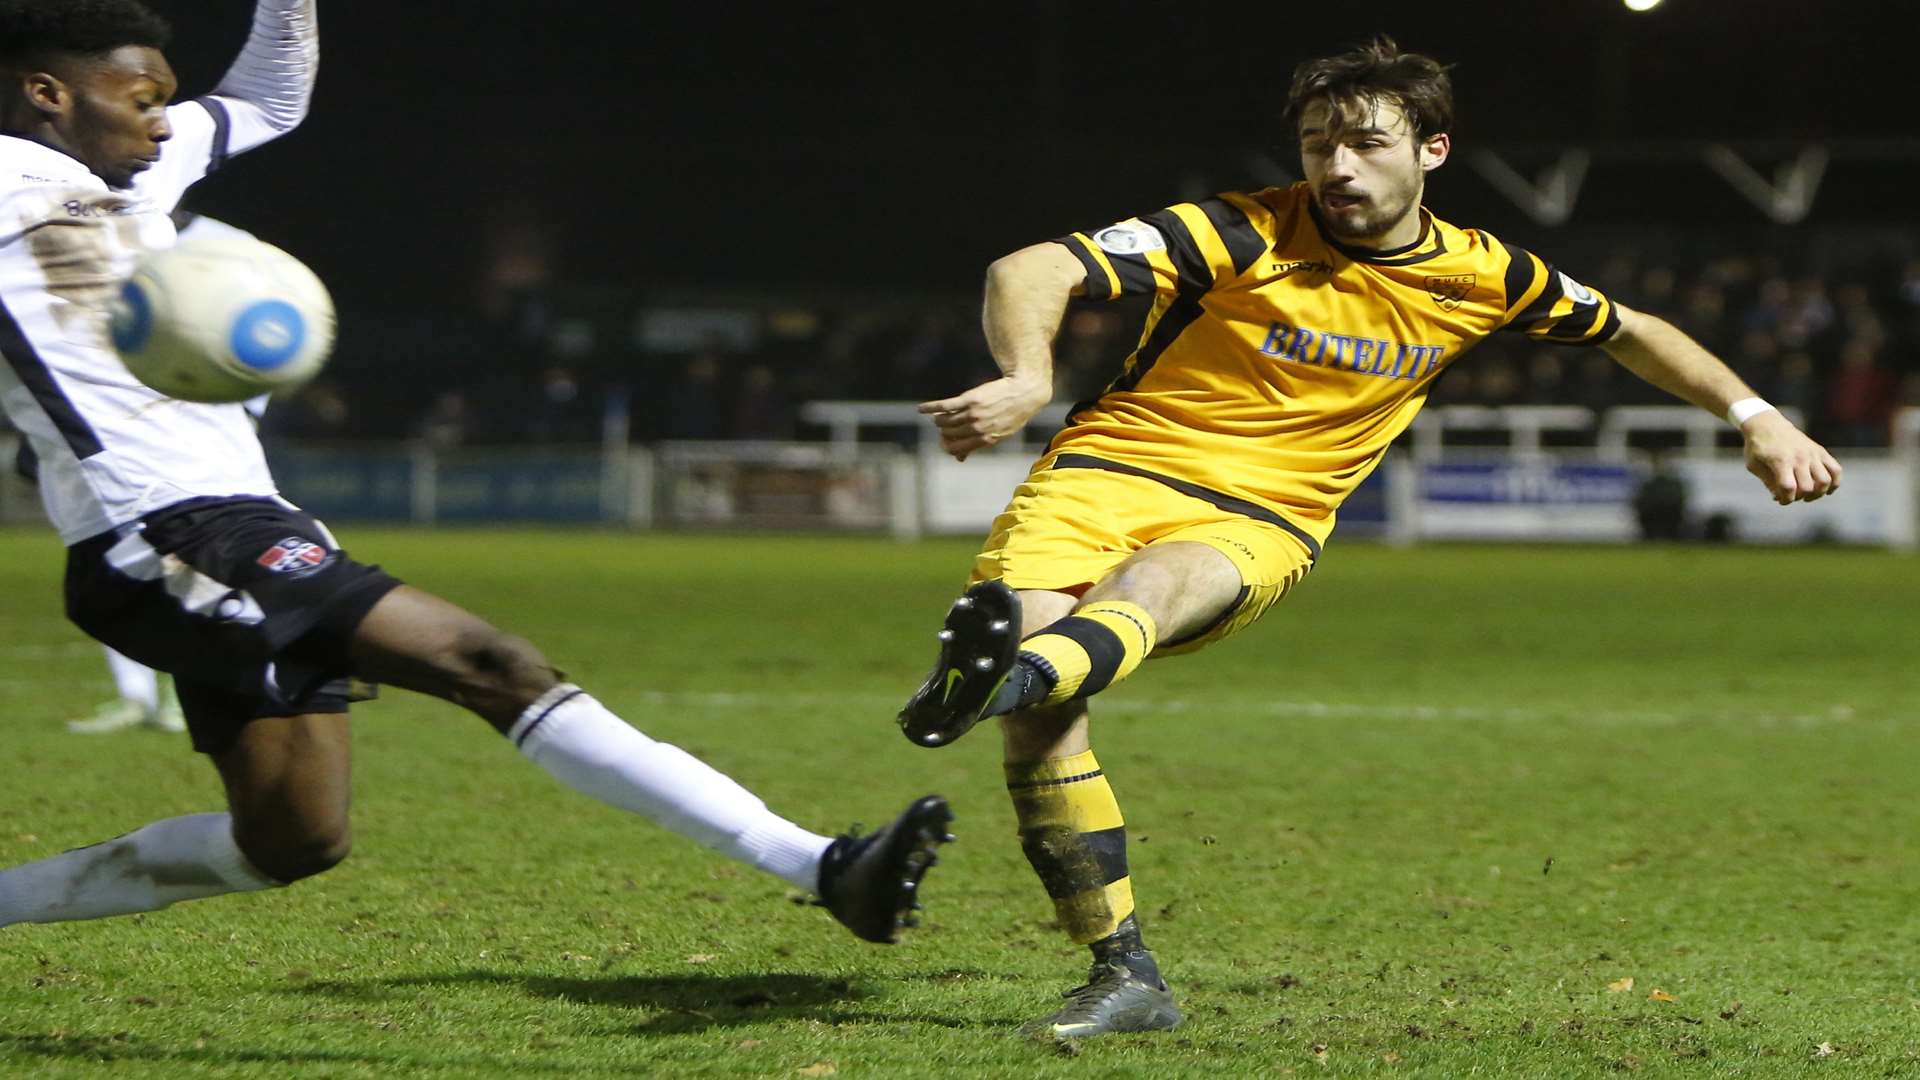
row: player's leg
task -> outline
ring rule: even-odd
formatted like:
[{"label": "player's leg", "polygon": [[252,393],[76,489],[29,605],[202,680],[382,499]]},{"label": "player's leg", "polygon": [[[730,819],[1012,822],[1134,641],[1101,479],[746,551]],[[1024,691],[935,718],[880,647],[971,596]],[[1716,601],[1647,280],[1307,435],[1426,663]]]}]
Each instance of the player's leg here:
[{"label": "player's leg", "polygon": [[213,758],[226,790],[236,845],[253,867],[275,882],[286,884],[325,872],[345,860],[351,849],[350,806],[351,748],[348,717],[345,711],[294,716],[254,718],[238,729],[230,747]]},{"label": "player's leg", "polygon": [[[1179,1024],[1180,1014],[1143,937],[1134,905],[1124,820],[1106,776],[1092,750],[1084,691],[1019,708],[1002,718],[1006,771],[1026,854],[1054,900],[1062,924],[1076,943],[1088,944],[1094,960],[1087,984],[1069,993],[1069,1003],[1037,1026],[1060,1036],[1079,1036],[1166,1028]],[[1191,651],[1244,629],[1273,605],[1310,567],[1313,553],[1286,534],[1253,521],[1223,521],[1174,531],[1130,558],[1086,593],[1070,617],[1047,625],[1023,643],[1022,658],[1083,611],[1120,600],[1136,604],[1153,621],[1158,655]]]},{"label": "player's leg", "polygon": [[1182,1017],[1144,937],[1135,911],[1124,815],[1092,747],[1086,697],[1130,673],[1159,640],[1161,626],[1171,641],[1203,632],[1239,601],[1243,587],[1237,567],[1213,547],[1195,542],[1152,543],[1126,560],[1056,619],[1058,593],[1022,593],[1022,607],[1030,619],[1010,687],[1024,679],[1022,700],[1002,718],[1005,775],[1025,854],[1054,904],[1058,920],[1071,940],[1090,949],[1093,965],[1086,985],[1069,992],[1066,1005],[1034,1026],[1058,1036],[1075,1036],[1172,1028]]},{"label": "player's leg", "polygon": [[362,677],[439,697],[473,710],[509,738],[522,753],[562,783],[597,800],[640,815],[723,854],[779,876],[799,888],[818,893],[834,915],[865,939],[890,942],[900,924],[910,924],[920,879],[935,860],[934,848],[946,839],[951,814],[944,801],[931,795],[915,801],[889,827],[867,837],[829,837],[813,833],[770,811],[760,799],[738,783],[678,747],[649,738],[557,672],[537,649],[453,604],[404,585],[384,595],[355,627],[348,649],[353,670]]},{"label": "player's leg", "polygon": [[340,710],[308,715],[258,717],[261,700],[208,686],[183,682],[181,691],[196,748],[212,757],[225,785],[230,810],[167,818],[116,838],[0,872],[0,924],[80,920],[157,910],[179,901],[268,888],[318,874],[336,865],[347,855],[350,749],[344,699],[316,694],[316,707]]},{"label": "player's leg", "polygon": [[[950,616],[942,642],[942,664],[964,670],[985,654],[992,692],[976,692],[980,715],[1002,714],[1005,772],[1026,856],[1044,885],[1069,936],[1094,954],[1088,984],[1069,992],[1067,1006],[1039,1023],[1042,1030],[1073,1036],[1167,1028],[1179,1022],[1179,1011],[1141,934],[1133,900],[1124,817],[1091,744],[1086,699],[1132,672],[1144,656],[1191,650],[1250,624],[1311,565],[1312,552],[1286,531],[1139,477],[1072,469],[1038,470],[1019,490],[976,564],[973,608],[1017,612],[1023,639],[1015,646],[990,637],[993,620]],[[909,735],[934,733],[933,746],[965,730],[978,716],[961,715],[948,730],[933,706],[939,691],[923,687],[900,718]]]}]

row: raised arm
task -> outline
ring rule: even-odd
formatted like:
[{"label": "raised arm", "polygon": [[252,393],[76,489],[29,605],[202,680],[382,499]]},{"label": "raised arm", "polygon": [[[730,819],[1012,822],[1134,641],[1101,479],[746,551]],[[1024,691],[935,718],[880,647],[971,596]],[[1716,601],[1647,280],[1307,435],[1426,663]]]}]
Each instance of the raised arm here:
[{"label": "raised arm", "polygon": [[955,397],[921,404],[918,411],[930,417],[940,432],[942,448],[958,459],[1018,433],[1052,398],[1053,341],[1059,329],[1069,297],[1083,290],[1085,271],[1080,261],[1062,245],[1050,242],[1027,247],[997,260],[988,268],[982,319],[988,346],[1003,375]]},{"label": "raised arm", "polygon": [[249,37],[242,51],[212,94],[229,113],[228,151],[238,153],[292,130],[305,118],[313,92],[319,60],[316,0],[258,0]]},{"label": "raised arm", "polygon": [[1837,489],[1843,469],[1833,456],[1762,400],[1732,370],[1681,331],[1660,318],[1616,305],[1620,320],[1619,331],[1601,346],[1618,362],[1639,377],[1665,391],[1735,423],[1745,438],[1747,468],[1766,485],[1776,502],[1813,501]]}]

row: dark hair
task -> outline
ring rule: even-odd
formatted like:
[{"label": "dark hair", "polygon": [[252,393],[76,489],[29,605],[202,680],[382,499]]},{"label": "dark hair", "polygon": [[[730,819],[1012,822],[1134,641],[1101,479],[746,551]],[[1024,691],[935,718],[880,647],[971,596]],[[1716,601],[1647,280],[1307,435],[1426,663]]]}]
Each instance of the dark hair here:
[{"label": "dark hair", "polygon": [[124,46],[145,46],[163,50],[171,40],[171,24],[137,0],[0,0],[0,61],[13,65],[45,62],[54,54],[97,56]]},{"label": "dark hair", "polygon": [[1335,128],[1351,121],[1346,109],[1357,102],[1370,110],[1384,100],[1398,105],[1411,123],[1416,141],[1451,130],[1454,118],[1452,86],[1447,67],[1423,54],[1402,51],[1392,38],[1382,34],[1339,55],[1306,61],[1295,68],[1284,115],[1291,130],[1297,131],[1302,114],[1313,102],[1326,102]]}]

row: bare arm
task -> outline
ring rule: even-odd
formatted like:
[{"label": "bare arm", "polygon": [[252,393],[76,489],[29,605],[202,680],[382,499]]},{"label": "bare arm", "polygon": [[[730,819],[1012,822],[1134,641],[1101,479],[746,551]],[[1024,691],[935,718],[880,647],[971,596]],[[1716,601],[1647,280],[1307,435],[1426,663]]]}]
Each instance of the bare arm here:
[{"label": "bare arm", "polygon": [[1078,260],[1058,244],[1046,243],[1027,247],[995,261],[988,269],[982,320],[989,348],[1003,375],[955,397],[921,404],[918,411],[929,416],[939,430],[943,449],[958,459],[1018,433],[1052,397],[1052,346],[1070,296],[1083,289],[1084,270]]},{"label": "bare arm", "polygon": [[[1660,318],[1617,305],[1621,329],[1602,347],[1620,364],[1649,383],[1717,415],[1724,415],[1734,402],[1757,395],[1732,370],[1681,331]],[[1843,469],[1833,456],[1774,410],[1749,417],[1740,427],[1746,441],[1747,468],[1766,485],[1776,502],[1813,501],[1837,489]]]}]

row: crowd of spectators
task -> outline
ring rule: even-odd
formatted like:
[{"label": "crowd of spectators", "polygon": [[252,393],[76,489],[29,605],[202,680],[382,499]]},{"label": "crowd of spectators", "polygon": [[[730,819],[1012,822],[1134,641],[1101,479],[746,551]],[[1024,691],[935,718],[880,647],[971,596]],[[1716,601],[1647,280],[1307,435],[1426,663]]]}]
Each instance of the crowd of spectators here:
[{"label": "crowd of spectators", "polygon": [[[1617,257],[1604,261],[1592,279],[1603,291],[1637,309],[1669,320],[1723,359],[1769,401],[1798,410],[1818,437],[1838,446],[1886,446],[1892,414],[1901,406],[1920,406],[1920,259],[1864,264],[1829,273],[1791,272],[1781,259],[1735,255],[1684,268]],[[1544,346],[1514,334],[1493,338],[1442,378],[1431,399],[1436,403],[1505,404],[1573,404],[1598,409],[1625,404],[1667,403],[1672,400],[1622,369],[1600,350]]]}]

